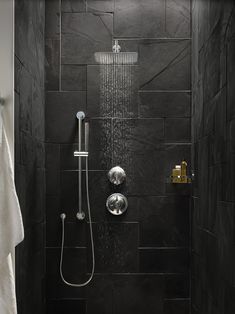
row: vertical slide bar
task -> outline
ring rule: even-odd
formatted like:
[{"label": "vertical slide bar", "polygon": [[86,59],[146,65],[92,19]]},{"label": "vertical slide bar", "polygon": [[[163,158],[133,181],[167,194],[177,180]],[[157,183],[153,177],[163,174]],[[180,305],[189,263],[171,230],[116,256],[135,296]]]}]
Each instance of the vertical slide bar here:
[{"label": "vertical slide bar", "polygon": [[[78,206],[80,215],[82,212],[82,171],[81,158],[79,155],[78,160],[78,187],[79,191],[78,192],[79,202]],[[79,118],[78,121],[78,151],[81,152],[81,145],[82,133],[81,135],[82,129],[82,118]]]}]

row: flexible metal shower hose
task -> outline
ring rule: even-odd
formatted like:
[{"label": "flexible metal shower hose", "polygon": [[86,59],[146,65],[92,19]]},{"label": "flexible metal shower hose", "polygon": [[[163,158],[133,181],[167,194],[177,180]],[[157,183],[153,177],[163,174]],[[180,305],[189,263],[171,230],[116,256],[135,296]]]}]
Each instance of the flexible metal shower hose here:
[{"label": "flexible metal shower hose", "polygon": [[88,158],[86,158],[86,188],[87,204],[89,221],[90,237],[91,242],[92,260],[92,269],[91,274],[87,281],[83,283],[71,283],[66,280],[65,279],[63,275],[63,254],[64,248],[65,228],[65,218],[66,218],[65,214],[61,214],[62,224],[62,229],[61,246],[60,265],[60,275],[63,282],[67,285],[73,287],[83,287],[90,283],[94,275],[95,267],[95,261],[94,246],[93,233],[91,217],[90,201],[89,192],[89,185],[88,166]]}]

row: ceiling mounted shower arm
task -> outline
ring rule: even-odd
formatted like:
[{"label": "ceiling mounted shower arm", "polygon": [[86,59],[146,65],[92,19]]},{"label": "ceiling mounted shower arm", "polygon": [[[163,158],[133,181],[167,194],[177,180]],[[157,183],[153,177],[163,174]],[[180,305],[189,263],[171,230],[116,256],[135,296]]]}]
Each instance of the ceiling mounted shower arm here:
[{"label": "ceiling mounted shower arm", "polygon": [[121,49],[121,46],[119,44],[117,39],[115,39],[114,42],[114,44],[112,48],[113,53],[120,53]]}]

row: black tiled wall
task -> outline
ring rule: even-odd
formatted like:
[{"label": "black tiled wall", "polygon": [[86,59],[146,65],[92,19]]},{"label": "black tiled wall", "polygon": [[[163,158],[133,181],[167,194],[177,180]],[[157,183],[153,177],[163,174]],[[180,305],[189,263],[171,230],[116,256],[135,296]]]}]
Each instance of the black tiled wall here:
[{"label": "black tiled wall", "polygon": [[25,240],[17,247],[16,254],[16,273],[18,314],[40,314],[44,313],[45,293],[44,280],[45,282],[45,245],[44,241],[45,219],[45,158],[44,131],[45,127],[44,122],[44,39],[45,7],[44,0],[16,0],[15,3],[15,173],[16,185],[22,212],[25,230]]},{"label": "black tiled wall", "polygon": [[[190,131],[191,109],[191,9],[189,0],[104,0],[100,1],[90,0],[46,0],[46,131],[47,229],[46,243],[47,247],[47,313],[52,313],[111,314],[131,313],[188,314],[190,305],[189,283],[189,218],[190,214],[188,189],[174,187],[166,183],[166,178],[170,173],[172,167],[184,158],[190,163],[191,136]],[[94,278],[90,285],[82,289],[68,287],[62,283],[59,273],[59,262],[61,229],[60,212],[67,214],[64,269],[65,277],[72,282],[81,282],[86,278],[85,273],[91,271],[90,245],[87,222],[77,223],[75,216],[77,209],[77,162],[73,156],[77,138],[77,123],[75,115],[78,110],[84,110],[90,119],[90,191],[96,262],[96,270]],[[111,51],[113,38],[118,38],[124,51],[137,51],[139,58],[134,84],[138,89],[135,102],[126,107],[122,105],[101,110],[99,99],[99,65],[95,62],[94,53],[100,51]],[[105,209],[106,197],[115,191],[107,179],[107,171],[119,163],[127,172],[127,183],[119,190],[128,197],[129,205],[127,213],[121,217],[111,216]]]},{"label": "black tiled wall", "polygon": [[234,88],[235,84],[235,1],[226,0],[222,1],[212,1],[194,0],[192,7],[192,20],[193,84],[193,111],[192,115],[193,149],[193,166],[195,170],[195,181],[193,191],[193,200],[194,206],[192,218],[192,231],[193,237],[192,246],[192,314],[232,314],[235,310],[234,254],[235,250],[234,225],[235,219],[235,153],[234,148],[235,138],[234,134],[235,116]]}]

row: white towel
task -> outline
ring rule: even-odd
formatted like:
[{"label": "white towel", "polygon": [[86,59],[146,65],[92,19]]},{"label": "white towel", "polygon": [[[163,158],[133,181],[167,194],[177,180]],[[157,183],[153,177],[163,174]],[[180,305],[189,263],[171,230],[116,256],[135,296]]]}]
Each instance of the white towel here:
[{"label": "white towel", "polygon": [[7,138],[7,135],[4,127],[4,121],[0,113],[0,118],[3,122],[0,124],[2,128],[2,144],[0,141],[0,314],[17,314],[16,304],[15,285],[15,280],[13,271],[14,267],[13,268],[12,252],[14,252],[15,246],[23,240],[24,234],[23,226],[20,208],[14,182],[14,173],[11,155]]}]

